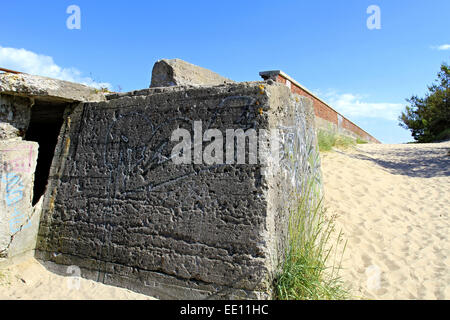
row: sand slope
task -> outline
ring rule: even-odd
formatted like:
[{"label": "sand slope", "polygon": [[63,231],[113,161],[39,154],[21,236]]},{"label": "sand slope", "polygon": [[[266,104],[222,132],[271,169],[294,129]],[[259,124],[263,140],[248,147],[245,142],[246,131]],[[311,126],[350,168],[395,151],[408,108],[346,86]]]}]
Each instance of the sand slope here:
[{"label": "sand slope", "polygon": [[450,224],[449,218],[450,208],[450,157],[447,153],[450,149],[450,142],[435,144],[383,145],[358,145],[356,149],[340,150],[322,154],[322,169],[324,178],[325,198],[329,213],[337,215],[337,228],[342,229],[348,241],[347,248],[344,254],[342,276],[357,298],[382,299],[450,299],[450,244],[449,240]]}]

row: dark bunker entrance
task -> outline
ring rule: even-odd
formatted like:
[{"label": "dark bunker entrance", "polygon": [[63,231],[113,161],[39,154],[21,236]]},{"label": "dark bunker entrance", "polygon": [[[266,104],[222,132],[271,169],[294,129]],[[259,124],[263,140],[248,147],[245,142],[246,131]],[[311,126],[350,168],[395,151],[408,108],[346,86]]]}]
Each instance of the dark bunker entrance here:
[{"label": "dark bunker entrance", "polygon": [[35,103],[31,110],[31,117],[29,126],[25,136],[25,140],[37,142],[39,145],[37,164],[35,175],[32,204],[34,206],[45,192],[49,177],[50,169],[54,155],[60,130],[64,121],[64,111],[68,104],[59,102],[49,101],[35,101]]}]

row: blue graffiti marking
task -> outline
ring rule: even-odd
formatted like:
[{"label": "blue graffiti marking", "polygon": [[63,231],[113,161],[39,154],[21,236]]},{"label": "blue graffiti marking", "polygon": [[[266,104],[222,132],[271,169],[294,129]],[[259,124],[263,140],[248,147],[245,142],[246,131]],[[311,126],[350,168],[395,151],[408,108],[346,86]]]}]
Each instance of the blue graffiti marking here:
[{"label": "blue graffiti marking", "polygon": [[11,206],[22,200],[24,196],[24,187],[20,175],[19,175],[12,173],[6,173],[6,176],[2,178],[2,182],[6,183],[6,194],[5,199],[7,206]]},{"label": "blue graffiti marking", "polygon": [[22,225],[24,218],[26,218],[26,216],[25,214],[21,214],[15,207],[14,209],[14,213],[12,216],[12,217],[9,222],[10,232],[13,233],[13,234],[18,232],[31,226],[31,221],[30,219],[26,225]]}]

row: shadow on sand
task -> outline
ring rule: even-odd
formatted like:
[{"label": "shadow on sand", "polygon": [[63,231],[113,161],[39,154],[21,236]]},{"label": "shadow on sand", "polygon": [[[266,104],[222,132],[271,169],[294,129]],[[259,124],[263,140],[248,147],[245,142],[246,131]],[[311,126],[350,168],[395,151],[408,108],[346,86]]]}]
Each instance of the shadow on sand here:
[{"label": "shadow on sand", "polygon": [[366,154],[349,154],[351,157],[362,160],[371,161],[386,169],[389,173],[400,175],[406,175],[412,177],[432,178],[435,177],[446,177],[450,176],[450,156],[448,155],[449,149],[448,147],[431,147],[422,149],[414,148],[395,149],[373,150],[361,150]]}]

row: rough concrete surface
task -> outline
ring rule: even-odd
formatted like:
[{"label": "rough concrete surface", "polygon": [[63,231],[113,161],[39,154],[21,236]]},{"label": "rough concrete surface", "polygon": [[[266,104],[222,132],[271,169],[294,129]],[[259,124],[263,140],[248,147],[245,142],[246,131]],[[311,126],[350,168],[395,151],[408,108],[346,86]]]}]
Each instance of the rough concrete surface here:
[{"label": "rough concrete surface", "polygon": [[[5,73],[0,75],[0,201],[0,264],[12,263],[17,258],[35,249],[37,230],[39,225],[41,200],[34,208],[32,204],[35,171],[37,163],[38,151],[38,144],[34,142],[21,141],[29,132],[31,120],[46,121],[57,121],[57,117],[66,109],[71,109],[73,104],[82,101],[106,101],[105,94],[96,89],[79,84],[26,74],[17,74]],[[47,161],[51,161],[53,150],[47,143],[48,132],[45,131],[53,124],[49,122],[49,126],[42,125],[35,134],[45,138],[40,140],[43,144],[41,149],[50,154],[41,155]],[[41,176],[47,173],[41,171]]]},{"label": "rough concrete surface", "polygon": [[194,85],[206,85],[211,86],[228,83],[233,83],[235,82],[212,71],[192,64],[179,59],[162,59],[155,63],[152,73],[151,87],[183,86]]},{"label": "rough concrete surface", "polygon": [[[193,88],[140,92],[136,95],[112,95],[107,102],[80,104],[67,119],[63,127],[64,136],[60,136],[45,198],[37,246],[37,258],[58,263],[83,267],[83,276],[163,298],[175,299],[236,298],[266,299],[272,297],[272,282],[282,258],[286,240],[286,225],[289,213],[289,196],[307,176],[318,171],[307,161],[315,149],[314,123],[311,102],[307,99],[292,95],[284,85],[259,82]],[[203,121],[203,130],[215,128],[223,132],[227,129],[277,129],[283,133],[281,170],[270,164],[174,164],[170,159],[172,150],[176,143],[169,139],[176,128],[185,128],[194,136],[193,121]],[[203,149],[209,144],[202,142]]]},{"label": "rough concrete surface", "polygon": [[105,100],[103,92],[91,87],[76,83],[48,78],[39,76],[24,74],[17,74],[5,73],[0,75],[0,93],[23,96],[31,98],[41,98],[71,102],[79,102],[92,101],[96,102]]},{"label": "rough concrete surface", "polygon": [[25,97],[21,97],[9,95],[0,94],[0,140],[3,140],[23,136],[28,128],[30,120],[31,114],[31,100]]},{"label": "rough concrete surface", "polygon": [[35,211],[32,206],[32,197],[34,174],[38,153],[38,144],[34,142],[29,142],[18,140],[9,140],[5,141],[0,141],[0,236],[0,258],[8,258],[34,249],[39,222],[39,214],[34,215]]}]

